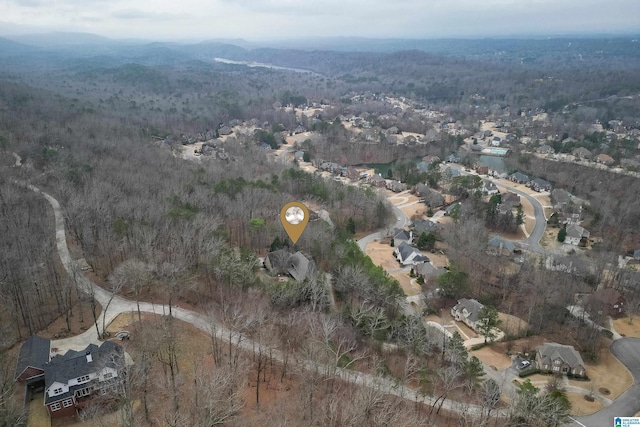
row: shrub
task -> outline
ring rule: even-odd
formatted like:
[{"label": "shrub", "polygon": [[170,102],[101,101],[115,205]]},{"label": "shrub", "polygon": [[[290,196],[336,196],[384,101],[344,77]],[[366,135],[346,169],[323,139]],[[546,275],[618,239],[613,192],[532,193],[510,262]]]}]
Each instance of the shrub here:
[{"label": "shrub", "polygon": [[521,378],[525,378],[525,377],[539,373],[542,373],[542,371],[536,367],[534,366],[533,366],[519,372],[518,376]]}]

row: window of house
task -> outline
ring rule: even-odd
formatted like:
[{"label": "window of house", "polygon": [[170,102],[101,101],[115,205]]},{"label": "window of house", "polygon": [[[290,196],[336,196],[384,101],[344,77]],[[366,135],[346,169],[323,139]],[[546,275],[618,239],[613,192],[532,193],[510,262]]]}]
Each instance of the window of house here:
[{"label": "window of house", "polygon": [[555,371],[559,371],[560,368],[558,366],[554,366],[553,369]]},{"label": "window of house", "polygon": [[66,398],[63,402],[63,406],[66,408],[72,406],[73,403],[71,398],[67,399]]},{"label": "window of house", "polygon": [[90,394],[92,390],[92,388],[91,387],[87,387],[76,391],[76,395],[80,397],[86,396]]},{"label": "window of house", "polygon": [[56,388],[58,389],[54,389],[53,392],[53,393],[57,395],[58,394],[62,393],[63,391],[63,389],[61,388]]},{"label": "window of house", "polygon": [[86,376],[79,377],[77,380],[78,383],[83,383],[89,381],[90,379],[89,375],[84,375]]},{"label": "window of house", "polygon": [[50,405],[50,410],[53,411],[58,411],[61,407],[59,402],[56,402]]},{"label": "window of house", "polygon": [[112,376],[112,373],[105,373],[103,377],[104,379],[108,379],[112,378],[113,374]]}]

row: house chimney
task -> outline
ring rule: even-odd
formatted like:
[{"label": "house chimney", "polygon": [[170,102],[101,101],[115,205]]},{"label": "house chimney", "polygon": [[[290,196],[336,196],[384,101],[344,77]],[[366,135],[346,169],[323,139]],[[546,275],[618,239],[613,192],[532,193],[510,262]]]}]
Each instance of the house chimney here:
[{"label": "house chimney", "polygon": [[91,351],[87,351],[86,353],[86,357],[87,363],[91,363],[93,359],[92,360],[92,356],[90,352]]}]

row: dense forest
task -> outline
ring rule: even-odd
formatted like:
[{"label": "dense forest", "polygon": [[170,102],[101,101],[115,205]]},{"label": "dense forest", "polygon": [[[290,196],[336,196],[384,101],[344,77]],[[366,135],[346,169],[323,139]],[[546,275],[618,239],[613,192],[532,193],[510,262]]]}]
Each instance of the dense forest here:
[{"label": "dense forest", "polygon": [[[286,409],[292,425],[503,425],[492,414],[500,405],[492,380],[481,382],[483,366],[467,353],[458,334],[447,340],[404,310],[404,294],[397,281],[358,249],[354,239],[388,227],[396,220],[388,203],[374,189],[352,186],[300,170],[296,164],[278,161],[259,145],[262,140],[275,141],[301,125],[318,132],[320,140],[299,143],[314,157],[353,165],[381,159],[405,161],[428,154],[446,155],[460,147],[462,138],[438,136],[430,146],[375,146],[353,141],[337,116],[366,113],[374,121],[386,112],[379,93],[410,99],[411,109],[437,107],[475,130],[482,114],[521,110],[562,111],[567,104],[601,100],[590,113],[596,119],[623,112],[622,120],[637,123],[640,109],[635,100],[621,108],[602,98],[636,96],[640,89],[638,48],[613,39],[604,55],[600,41],[583,41],[569,50],[554,45],[497,42],[479,53],[474,44],[461,46],[455,55],[440,55],[439,48],[387,53],[254,49],[219,44],[114,46],[83,50],[28,48],[3,40],[0,51],[0,240],[4,249],[0,264],[1,350],[13,349],[28,336],[46,330],[55,319],[64,319],[70,334],[72,317],[95,322],[98,306],[62,268],[56,253],[52,214],[47,201],[27,184],[51,194],[61,205],[73,257],[85,259],[94,280],[113,295],[189,308],[245,334],[259,344],[251,354],[240,355],[240,338],[221,345],[212,334],[210,352],[218,375],[194,386],[211,405],[224,401],[218,416],[231,425],[274,425],[280,418],[278,407],[260,406],[259,384],[293,377],[302,397]],[[483,254],[489,228],[498,228],[494,205],[483,203],[458,180],[449,179],[454,197],[466,200],[454,226],[441,233],[453,264],[439,283],[451,291],[438,301],[443,305],[467,294],[526,318],[532,333],[550,333],[559,325],[577,330],[575,338],[595,359],[601,334],[570,319],[563,306],[604,272],[610,254],[604,251],[593,256],[599,269],[588,277],[545,270],[529,259],[515,272]],[[131,375],[132,402],[144,394],[144,410],[122,421],[122,425],[215,425],[207,413],[180,401],[189,381],[175,381],[173,367],[179,324],[144,322],[139,314],[140,335],[151,337],[136,344],[134,357],[142,361]],[[512,167],[531,170],[595,201],[593,225],[613,236],[610,246],[631,245],[624,230],[640,221],[633,200],[637,200],[637,178],[621,177],[618,192],[608,191],[609,174],[550,166],[542,160],[511,157]],[[340,380],[336,368],[348,368],[409,384],[436,401],[430,409],[393,400],[379,389],[363,391]],[[233,120],[268,124],[253,136],[235,135],[217,143],[229,156],[188,161],[178,156],[176,146],[192,137],[215,140],[220,129]],[[301,251],[315,265],[305,279],[275,282],[262,271],[261,258],[276,250]],[[278,220],[281,206],[296,199],[327,213],[330,219],[315,217],[298,243],[291,245]],[[154,374],[165,380],[153,383],[173,405],[146,402],[148,379],[141,370],[152,355],[165,365]],[[516,424],[542,407],[566,416],[556,402],[528,396],[540,406],[534,408],[516,399],[508,416]],[[241,418],[238,394],[250,376],[255,385],[256,418]],[[439,413],[448,397],[484,408],[480,414]],[[219,63],[213,57],[266,63],[313,71],[304,72]],[[323,117],[299,118],[290,105],[328,104]],[[397,121],[406,131],[425,132],[432,124],[406,115]],[[394,173],[439,187],[440,176],[418,175],[401,164]],[[0,415],[6,420],[20,420],[20,411],[3,392]],[[306,359],[334,367],[332,372],[310,372]],[[292,355],[283,365],[268,347]],[[3,390],[12,390],[11,372],[2,376]],[[162,422],[149,417],[149,410],[161,413]],[[585,53],[578,62],[575,49]],[[357,93],[364,101],[354,104]]]}]

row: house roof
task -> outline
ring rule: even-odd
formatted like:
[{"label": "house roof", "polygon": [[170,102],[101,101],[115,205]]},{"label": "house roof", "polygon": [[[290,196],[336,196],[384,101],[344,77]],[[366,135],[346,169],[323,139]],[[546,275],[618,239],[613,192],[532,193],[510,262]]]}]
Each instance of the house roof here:
[{"label": "house roof", "polygon": [[397,228],[393,230],[393,236],[394,240],[397,240],[410,241],[412,237],[411,232],[403,229],[402,229]]},{"label": "house roof", "polygon": [[499,249],[501,245],[504,249],[508,250],[509,253],[513,253],[516,247],[514,243],[510,241],[504,239],[498,236],[495,236],[488,240],[488,246],[494,247]]},{"label": "house roof", "polygon": [[639,259],[640,259],[640,249],[636,249],[638,250],[635,250],[633,254],[634,258]]},{"label": "house roof", "polygon": [[289,251],[285,249],[280,249],[267,254],[266,258],[271,266],[271,270],[274,274],[278,274],[287,271],[288,266],[287,261],[291,255]]},{"label": "house roof", "polygon": [[593,293],[593,297],[599,301],[605,304],[613,306],[619,301],[622,296],[618,290],[611,288],[604,288],[606,289],[601,289]]},{"label": "house roof", "polygon": [[[68,350],[64,355],[58,355],[53,358],[44,366],[45,376],[45,391],[47,391],[56,382],[64,384],[68,384],[69,380],[100,371],[106,367],[116,369],[124,363],[124,349],[119,345],[110,341],[104,341],[99,348],[96,344],[91,344],[81,351]],[[70,397],[77,389],[86,387],[86,383],[78,386],[70,387],[69,392],[51,397],[45,393],[45,405],[57,401]],[[91,361],[86,357],[91,354]]]},{"label": "house roof", "polygon": [[426,220],[422,219],[424,220],[419,220],[414,223],[414,230],[417,236],[423,232],[429,233],[432,232],[436,232],[440,228],[439,224],[436,223],[430,220]]},{"label": "house roof", "polygon": [[468,313],[469,313],[467,317],[470,321],[474,322],[478,320],[478,314],[485,306],[474,299],[460,299],[457,304],[454,308],[454,310],[459,311],[466,309]]},{"label": "house roof", "polygon": [[549,182],[541,178],[536,178],[532,180],[534,184],[535,184],[540,187],[550,187],[551,185]]},{"label": "house roof", "polygon": [[401,260],[406,260],[414,253],[418,254],[413,258],[413,261],[418,262],[429,262],[428,257],[424,256],[418,249],[413,247],[405,242],[403,242],[396,247],[400,255]]},{"label": "house roof", "polygon": [[428,278],[433,279],[439,277],[447,271],[441,267],[436,267],[429,262],[424,262],[414,267],[418,275]]},{"label": "house roof", "polygon": [[46,363],[49,362],[50,356],[50,340],[37,336],[33,335],[22,344],[18,357],[15,375],[16,380],[28,367],[31,367],[43,370]]},{"label": "house roof", "polygon": [[511,175],[511,177],[514,179],[521,182],[527,182],[529,181],[529,177],[526,175],[520,172],[516,172]]},{"label": "house roof", "polygon": [[310,271],[312,265],[312,261],[311,261],[302,254],[302,252],[298,251],[290,256],[287,260],[287,270],[290,275],[298,282],[302,281],[306,278]]},{"label": "house roof", "polygon": [[575,350],[573,346],[554,343],[546,343],[537,347],[536,352],[540,355],[541,363],[551,365],[553,360],[560,358],[565,363],[574,368],[579,366],[584,367],[584,363],[579,353]]},{"label": "house roof", "polygon": [[590,236],[590,232],[578,225],[572,224],[566,227],[566,236],[579,239],[584,238],[582,237],[587,238]]}]

